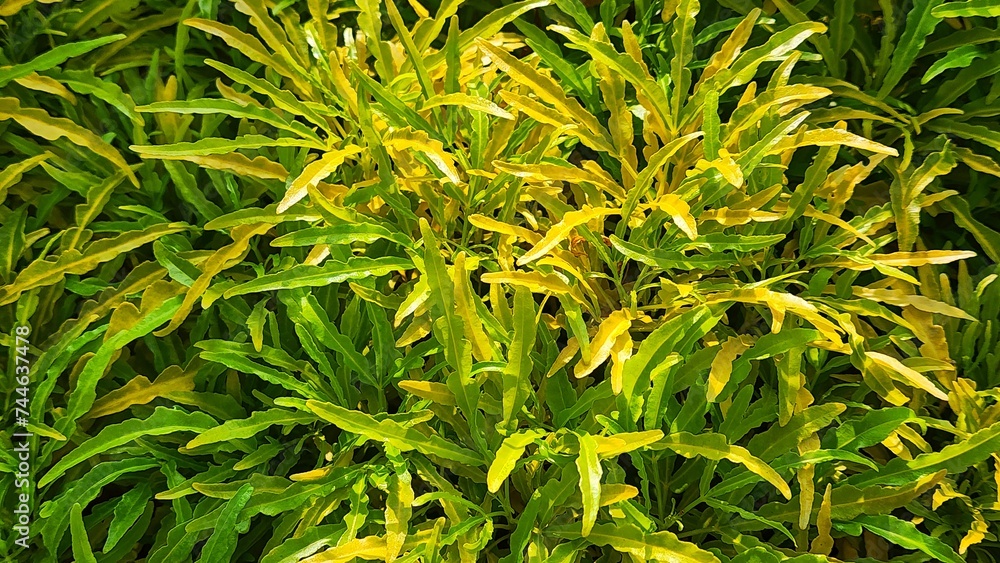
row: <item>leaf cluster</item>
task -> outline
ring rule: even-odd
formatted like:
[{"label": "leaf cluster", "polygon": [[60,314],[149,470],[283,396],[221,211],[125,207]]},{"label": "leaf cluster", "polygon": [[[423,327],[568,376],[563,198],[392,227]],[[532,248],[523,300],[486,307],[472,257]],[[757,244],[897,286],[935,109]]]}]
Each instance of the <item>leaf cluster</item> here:
[{"label": "leaf cluster", "polygon": [[[30,325],[31,390],[2,381],[6,412],[28,411],[34,462],[32,556],[36,561],[483,561],[498,562],[994,561],[1000,468],[1000,289],[995,283],[1000,235],[986,225],[995,161],[996,9],[992,2],[753,2],[525,0],[507,4],[234,0],[37,3],[9,0],[0,5],[7,26],[0,77],[0,316],[3,326]],[[10,433],[0,434],[0,490],[12,492],[17,471]],[[0,543],[11,556],[27,556],[8,534]],[[9,330],[0,340],[11,351],[17,343]]]}]

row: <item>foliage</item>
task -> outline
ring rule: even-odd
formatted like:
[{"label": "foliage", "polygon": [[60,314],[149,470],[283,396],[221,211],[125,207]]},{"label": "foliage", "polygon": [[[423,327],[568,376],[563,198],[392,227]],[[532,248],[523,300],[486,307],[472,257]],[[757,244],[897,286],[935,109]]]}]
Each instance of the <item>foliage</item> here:
[{"label": "foliage", "polygon": [[[31,326],[32,380],[26,399],[4,378],[5,412],[27,407],[34,455],[32,560],[47,561],[673,561],[995,561],[1000,472],[998,233],[988,228],[990,175],[995,176],[996,8],[991,2],[752,2],[527,0],[505,4],[251,1],[38,3],[9,0],[0,5],[7,32],[0,75],[0,249],[0,314],[4,327]],[[16,460],[9,431],[0,449],[4,530],[11,529]],[[28,558],[6,530],[4,550]]]}]

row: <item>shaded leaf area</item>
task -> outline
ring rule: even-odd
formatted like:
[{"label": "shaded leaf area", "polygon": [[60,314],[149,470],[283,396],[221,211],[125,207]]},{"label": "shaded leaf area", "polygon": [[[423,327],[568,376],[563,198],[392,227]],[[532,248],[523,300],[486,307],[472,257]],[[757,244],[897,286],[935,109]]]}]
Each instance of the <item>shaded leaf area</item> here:
[{"label": "shaded leaf area", "polygon": [[[587,1],[575,0],[384,2],[365,0],[52,1],[7,0],[0,7],[0,338],[8,374],[30,359],[28,385],[3,377],[4,413],[25,412],[32,456],[30,548],[0,535],[2,554],[16,560],[120,562],[527,562],[994,561],[1000,473],[1000,296],[994,179],[999,176],[996,103],[1000,90],[996,2]],[[5,492],[21,489],[15,437],[5,428],[0,445],[0,484]],[[0,515],[4,530],[15,525],[11,492]]]}]

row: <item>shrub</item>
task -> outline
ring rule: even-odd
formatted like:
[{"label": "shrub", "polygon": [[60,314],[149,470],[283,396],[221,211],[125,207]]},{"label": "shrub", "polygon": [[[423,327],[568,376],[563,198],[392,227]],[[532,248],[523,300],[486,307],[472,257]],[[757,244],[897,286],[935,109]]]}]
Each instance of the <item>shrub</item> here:
[{"label": "shrub", "polygon": [[[991,99],[975,81],[994,74],[972,62],[985,56],[986,19],[934,39],[942,17],[995,18],[988,3],[917,2],[908,13],[883,1],[882,47],[861,3],[707,3],[689,0],[626,3],[529,0],[492,8],[446,1],[434,10],[404,3],[235,2],[123,3],[120,12],[30,5],[10,13],[14,34],[46,13],[70,37],[52,49],[11,43],[0,75],[4,186],[0,310],[7,326],[30,326],[31,390],[8,383],[6,404],[29,411],[35,469],[31,549],[4,540],[10,554],[54,561],[668,561],[991,561],[1000,469],[994,232],[976,219],[985,175],[1000,168],[967,141],[990,145]],[[3,450],[3,491],[16,491],[15,440]],[[960,46],[926,69],[917,64],[925,47]],[[949,88],[925,96],[920,78]],[[11,374],[19,341],[8,331]]]}]

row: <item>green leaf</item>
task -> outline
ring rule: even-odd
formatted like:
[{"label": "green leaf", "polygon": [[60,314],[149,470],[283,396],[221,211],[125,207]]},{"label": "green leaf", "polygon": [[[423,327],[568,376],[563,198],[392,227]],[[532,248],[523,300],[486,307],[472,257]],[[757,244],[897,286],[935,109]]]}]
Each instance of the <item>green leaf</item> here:
[{"label": "green leaf", "polygon": [[303,199],[307,195],[309,190],[315,188],[324,180],[340,168],[348,157],[352,157],[362,150],[356,145],[347,145],[340,149],[327,151],[321,157],[305,166],[301,173],[289,184],[284,196],[277,206],[277,212],[282,213]]},{"label": "green leaf", "polygon": [[90,40],[62,44],[49,49],[29,62],[5,67],[0,70],[0,87],[7,86],[9,82],[29,75],[35,72],[47,70],[57,66],[71,58],[76,57],[108,44],[124,39],[126,36],[122,34],[114,34]]},{"label": "green leaf", "polygon": [[163,302],[156,308],[143,315],[133,325],[106,338],[77,376],[75,386],[69,396],[65,416],[57,420],[54,426],[57,431],[65,435],[71,435],[77,420],[91,410],[97,397],[96,388],[116,353],[126,345],[149,334],[172,316],[181,304],[181,297],[177,296]]},{"label": "green leaf", "polygon": [[992,0],[967,0],[960,2],[950,2],[939,5],[932,9],[932,16],[939,18],[982,17],[996,17],[1000,16],[1000,7]]},{"label": "green leaf", "polygon": [[725,435],[712,433],[691,434],[687,432],[679,432],[668,435],[650,446],[653,449],[668,449],[688,458],[699,456],[716,461],[724,459],[743,465],[752,472],[760,476],[776,487],[786,499],[791,499],[791,491],[788,485],[775,470],[768,465],[765,461],[752,455],[745,448],[728,444]]},{"label": "green leaf", "polygon": [[246,352],[233,343],[219,340],[209,340],[196,343],[196,346],[202,350],[198,355],[204,360],[218,363],[242,373],[252,374],[267,382],[280,386],[304,398],[318,398],[317,393],[309,385],[286,373],[253,361],[246,357]]},{"label": "green leaf", "polygon": [[301,147],[318,149],[322,150],[326,147],[319,142],[288,137],[276,138],[261,135],[247,134],[234,139],[218,138],[206,138],[193,142],[183,142],[159,145],[133,145],[129,147],[143,158],[150,159],[183,159],[190,156],[224,155],[242,149],[251,149],[256,150],[266,147]]},{"label": "green leaf", "polygon": [[958,196],[945,199],[939,203],[942,208],[952,213],[956,224],[971,233],[992,261],[1000,263],[1000,233],[988,227],[973,217],[967,200]]},{"label": "green leaf", "polygon": [[[691,71],[687,68],[693,58],[694,44],[693,39],[696,16],[700,9],[700,3],[696,0],[680,0],[676,5],[676,16],[673,20],[674,31],[671,37],[673,49],[673,56],[671,60],[672,115],[680,115],[682,106],[689,93],[691,78]],[[709,158],[714,158],[716,155],[710,153]]]},{"label": "green leaf", "polygon": [[69,520],[70,511],[73,505],[78,503],[82,506],[86,506],[99,496],[104,486],[114,482],[123,475],[157,467],[160,462],[147,457],[100,463],[82,476],[72,481],[72,485],[54,499],[42,503],[38,514],[42,519],[40,530],[43,544],[50,554],[58,553],[59,542],[64,538],[66,528],[70,525]]},{"label": "green leaf", "polygon": [[944,133],[948,133],[986,145],[996,150],[1000,150],[1000,133],[994,130],[984,126],[966,122],[959,121],[942,117],[934,120],[927,124],[928,128],[934,131]]},{"label": "green leaf", "polygon": [[435,337],[444,347],[445,357],[451,369],[446,381],[449,390],[455,395],[457,404],[469,425],[469,432],[478,443],[481,450],[485,448],[485,443],[480,431],[480,416],[478,410],[480,395],[479,387],[471,375],[472,347],[468,340],[463,337],[463,324],[454,307],[455,299],[454,284],[448,274],[436,236],[428,223],[422,220],[419,224],[424,243],[424,273],[430,290],[429,305],[433,316],[432,327]]},{"label": "green leaf", "polygon": [[848,421],[839,426],[836,431],[836,447],[843,450],[856,451],[879,443],[886,438],[903,423],[914,418],[914,413],[910,409],[903,407],[872,410],[868,411],[861,419]]},{"label": "green leaf", "polygon": [[328,348],[337,352],[347,365],[351,369],[361,377],[372,381],[370,361],[358,351],[351,339],[339,330],[336,325],[330,322],[324,310],[320,305],[315,296],[311,294],[299,293],[303,296],[298,302],[298,313],[307,321],[314,331],[314,335],[318,341]]},{"label": "green leaf", "polygon": [[949,52],[930,66],[921,79],[921,84],[926,84],[934,78],[947,70],[955,68],[963,68],[967,67],[975,60],[987,56],[989,53],[981,47],[977,45],[964,45]]},{"label": "green leaf", "polygon": [[213,532],[203,548],[198,562],[211,563],[226,563],[230,561],[237,547],[237,541],[239,534],[246,532],[249,527],[249,522],[240,518],[240,513],[250,500],[254,492],[254,487],[249,483],[245,483],[239,490],[223,507]]},{"label": "green leaf", "polygon": [[531,377],[534,367],[531,356],[535,341],[537,329],[534,300],[529,289],[517,286],[514,298],[514,338],[508,351],[508,361],[502,374],[503,388],[503,419],[500,427],[507,429],[516,426],[518,414],[531,392]]},{"label": "green leaf", "polygon": [[286,561],[298,561],[307,557],[319,549],[336,545],[344,531],[344,526],[338,523],[311,527],[300,536],[288,538],[281,543],[275,546],[261,558],[260,563],[278,563]]},{"label": "green leaf", "polygon": [[751,520],[759,522],[779,532],[790,540],[795,544],[795,538],[785,526],[778,522],[764,518],[753,512],[741,509],[737,506],[709,498],[704,500],[708,505],[718,510],[738,515],[745,520]]},{"label": "green leaf", "polygon": [[[477,38],[483,37],[487,38],[491,37],[499,31],[507,24],[529,11],[537,9],[551,4],[551,0],[524,0],[505,5],[493,10],[487,15],[477,20],[473,26],[461,32],[458,39],[458,52],[464,52],[472,46]],[[432,71],[445,61],[445,52],[439,51],[427,57],[426,66],[428,71]]]},{"label": "green leaf", "polygon": [[568,47],[586,51],[595,60],[620,74],[649,100],[652,106],[651,110],[663,124],[670,128],[674,122],[670,109],[670,102],[662,87],[648,76],[641,66],[629,56],[620,53],[609,43],[596,41],[572,29],[562,26],[551,26],[551,30],[567,38],[570,42]]},{"label": "green leaf", "polygon": [[250,119],[257,120],[277,128],[303,137],[319,143],[323,142],[315,132],[298,122],[285,119],[268,109],[260,106],[250,105],[243,105],[227,99],[204,99],[157,102],[147,105],[136,107],[134,111],[148,113],[167,113],[205,115],[226,115],[240,119]]},{"label": "green leaf", "polygon": [[680,252],[655,249],[646,249],[640,246],[620,239],[616,235],[611,235],[610,240],[615,249],[627,257],[649,266],[665,270],[712,270],[737,264],[738,260],[736,256],[730,254],[718,253],[707,255],[686,255]]},{"label": "green leaf", "polygon": [[809,407],[802,411],[793,415],[789,423],[784,426],[773,426],[767,430],[754,436],[747,445],[747,449],[766,462],[770,462],[780,455],[795,448],[806,437],[828,425],[847,408],[842,403],[828,403]]},{"label": "green leaf", "polygon": [[944,470],[951,474],[957,474],[986,459],[996,452],[996,444],[1000,437],[1000,421],[990,426],[977,431],[964,440],[947,446],[938,451],[921,454],[908,461],[901,458],[894,458],[878,472],[868,472],[849,477],[848,482],[854,486],[865,487],[872,485],[898,485],[910,482],[922,476]]},{"label": "green leaf", "polygon": [[39,481],[39,487],[43,487],[61,477],[68,470],[94,456],[142,437],[167,435],[176,432],[201,432],[215,425],[215,419],[201,412],[188,413],[178,408],[157,407],[151,415],[145,419],[129,419],[117,424],[108,425],[92,438],[85,441],[63,457],[46,472]]},{"label": "green leaf", "polygon": [[230,229],[242,225],[248,225],[260,223],[264,223],[276,225],[284,222],[301,221],[313,222],[318,221],[323,217],[316,212],[307,211],[301,206],[296,206],[281,213],[277,212],[277,203],[261,208],[248,207],[226,214],[208,221],[203,228],[207,230],[221,230]]},{"label": "green leaf", "polygon": [[110,105],[124,115],[135,125],[140,127],[146,124],[142,117],[135,109],[135,103],[131,96],[125,93],[119,85],[112,81],[99,79],[92,70],[65,70],[61,72],[50,71],[46,74],[64,84],[76,93],[94,97]]},{"label": "green leaf", "polygon": [[913,523],[905,521],[890,515],[862,515],[853,520],[869,531],[882,537],[889,541],[906,549],[918,550],[938,561],[946,563],[962,563],[966,560],[957,554],[952,548],[939,539],[920,532]]},{"label": "green leaf", "polygon": [[97,560],[92,550],[82,516],[82,509],[81,505],[77,503],[72,506],[70,513],[70,520],[72,540],[72,549],[74,560],[79,563],[97,563]]},{"label": "green leaf", "polygon": [[385,442],[404,452],[416,450],[422,453],[468,465],[478,466],[486,464],[482,458],[474,452],[459,446],[437,435],[426,436],[414,428],[407,428],[389,419],[378,421],[369,415],[358,411],[349,410],[331,404],[309,399],[306,403],[307,408],[323,419],[328,421],[347,432],[360,435],[372,440]]},{"label": "green leaf", "polygon": [[13,120],[32,133],[49,141],[54,141],[63,138],[72,143],[86,148],[101,157],[109,161],[126,175],[135,186],[139,186],[138,180],[131,168],[124,158],[115,148],[88,129],[78,125],[71,120],[52,116],[42,109],[21,107],[18,98],[2,97],[0,101],[0,121]]},{"label": "green leaf", "polygon": [[892,52],[891,63],[878,91],[877,98],[884,99],[895,88],[916,59],[927,38],[933,31],[941,17],[934,14],[934,9],[940,6],[943,0],[914,0],[913,6],[908,12],[904,31]]},{"label": "green leaf", "polygon": [[221,425],[209,428],[188,442],[184,447],[191,449],[210,444],[226,441],[248,438],[274,426],[289,427],[287,426],[307,424],[317,421],[316,417],[308,413],[281,409],[270,409],[253,412],[249,418],[240,420],[228,420]]},{"label": "green leaf", "polygon": [[307,287],[320,287],[355,279],[359,279],[375,276],[383,276],[393,272],[413,269],[413,263],[407,259],[394,257],[371,258],[367,257],[353,257],[344,262],[331,259],[321,266],[316,266],[304,264],[293,266],[285,271],[263,275],[251,281],[236,285],[226,290],[223,296],[227,299],[236,296],[268,291],[293,289]]},{"label": "green leaf", "polygon": [[245,85],[258,94],[267,96],[276,107],[292,114],[302,116],[312,123],[327,131],[331,131],[330,124],[316,111],[315,106],[311,106],[298,99],[291,93],[281,89],[267,81],[256,77],[242,70],[214,60],[205,60],[207,65],[219,71],[235,82]]},{"label": "green leaf", "polygon": [[369,244],[381,239],[389,240],[406,247],[413,247],[413,242],[409,238],[400,233],[391,231],[387,228],[381,225],[370,223],[349,223],[338,225],[300,229],[279,237],[271,241],[271,246],[278,247],[308,246],[321,244],[334,245],[348,245],[355,242],[361,242]]},{"label": "green leaf", "polygon": [[126,492],[115,505],[113,518],[109,526],[107,537],[102,551],[107,554],[113,549],[135,523],[139,520],[152,498],[152,492],[148,483],[143,482],[136,487]]},{"label": "green leaf", "polygon": [[728,251],[751,252],[773,246],[784,239],[785,235],[731,235],[719,233],[711,233],[699,236],[695,241],[685,242],[685,248],[704,248],[713,253]]},{"label": "green leaf", "polygon": [[[907,504],[938,485],[944,477],[944,470],[898,487],[888,487],[880,485],[863,488],[859,488],[845,483],[832,489],[831,502],[831,516],[832,520],[851,521],[863,514],[873,515],[886,514]],[[785,522],[795,522],[799,519],[801,508],[799,498],[794,498],[791,502],[767,504],[754,512],[767,519]],[[815,501],[812,506],[810,521],[815,523],[820,509],[820,496],[816,495]],[[751,521],[734,526],[740,530],[749,530],[755,527]]]}]

